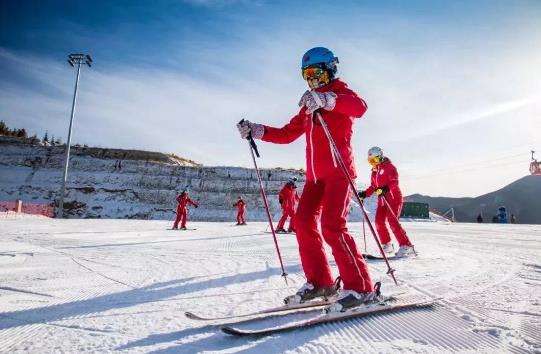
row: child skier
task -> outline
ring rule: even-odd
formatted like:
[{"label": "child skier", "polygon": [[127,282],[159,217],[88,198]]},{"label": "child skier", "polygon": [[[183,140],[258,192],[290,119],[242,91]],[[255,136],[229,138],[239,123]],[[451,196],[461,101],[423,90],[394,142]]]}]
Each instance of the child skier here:
[{"label": "child skier", "polygon": [[187,214],[187,205],[189,204],[198,209],[198,204],[194,202],[189,198],[189,194],[187,189],[184,189],[179,196],[176,197],[177,202],[176,219],[173,226],[173,229],[178,229],[179,222],[181,222],[180,230],[186,230],[186,224],[188,219]]},{"label": "child skier", "polygon": [[244,217],[246,209],[246,204],[242,198],[243,197],[239,196],[237,202],[233,203],[233,207],[237,207],[237,224],[235,225],[246,225],[245,219]]},{"label": "child skier", "polygon": [[294,232],[295,207],[297,203],[300,199],[297,192],[295,183],[297,179],[293,177],[286,183],[282,189],[279,194],[279,200],[282,210],[282,215],[278,223],[277,227],[276,232],[282,233],[286,233],[284,226],[289,216],[290,220],[287,232]]},{"label": "child skier", "polygon": [[[366,190],[359,193],[361,199],[369,197],[375,192],[378,196],[378,202],[375,219],[376,228],[384,251],[391,254],[394,250],[389,233],[386,226],[387,221],[399,244],[399,249],[395,256],[402,257],[406,257],[411,254],[415,253],[414,249],[405,231],[400,224],[398,219],[400,215],[403,203],[402,194],[399,186],[398,173],[396,168],[388,158],[384,156],[381,148],[377,147],[371,147],[368,152],[368,162],[372,167],[371,184]],[[391,211],[387,209],[390,207]]]},{"label": "child skier", "polygon": [[[367,108],[365,102],[341,80],[336,77],[338,59],[329,49],[317,47],[306,52],[301,59],[301,72],[311,90],[304,93],[299,102],[300,110],[285,126],[278,128],[245,121],[237,125],[242,138],[254,138],[273,143],[286,144],[293,142],[304,134],[306,138],[306,160],[307,166],[306,181],[295,216],[295,227],[302,266],[308,282],[293,296],[285,300],[301,302],[319,297],[333,296],[337,293],[324,247],[323,239],[331,248],[344,286],[332,308],[336,311],[357,306],[373,301],[376,296],[366,264],[353,239],[348,232],[346,224],[351,193],[347,179],[336,162],[335,157],[322,127],[313,113],[318,110],[327,124],[331,135],[345,163],[352,178],[356,177],[351,142],[354,119],[362,116]],[[317,223],[321,222],[321,234]]]}]

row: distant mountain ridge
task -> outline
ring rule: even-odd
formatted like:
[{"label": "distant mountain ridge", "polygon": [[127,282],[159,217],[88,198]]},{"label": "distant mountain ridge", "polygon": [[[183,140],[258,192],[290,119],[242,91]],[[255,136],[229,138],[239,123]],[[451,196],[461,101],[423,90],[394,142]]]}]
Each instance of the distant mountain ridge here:
[{"label": "distant mountain ridge", "polygon": [[513,214],[517,217],[518,223],[533,224],[541,224],[541,176],[536,176],[528,175],[496,191],[473,198],[462,198],[432,197],[419,194],[414,194],[407,197],[407,201],[428,203],[431,208],[441,213],[445,212],[451,208],[454,208],[455,217],[458,222],[476,222],[477,215],[481,213],[485,222],[491,222],[492,216],[496,214],[498,207],[505,206],[509,215]]}]

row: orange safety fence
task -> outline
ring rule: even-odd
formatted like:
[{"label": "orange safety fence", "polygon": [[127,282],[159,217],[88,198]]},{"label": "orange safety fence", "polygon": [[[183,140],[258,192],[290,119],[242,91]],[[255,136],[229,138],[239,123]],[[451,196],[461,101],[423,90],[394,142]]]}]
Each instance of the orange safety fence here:
[{"label": "orange safety fence", "polygon": [[25,214],[40,215],[48,217],[54,217],[54,209],[52,206],[45,204],[32,203],[28,203],[24,202],[20,203],[20,208],[18,208],[19,202],[15,201],[0,201],[0,212],[19,212]]}]

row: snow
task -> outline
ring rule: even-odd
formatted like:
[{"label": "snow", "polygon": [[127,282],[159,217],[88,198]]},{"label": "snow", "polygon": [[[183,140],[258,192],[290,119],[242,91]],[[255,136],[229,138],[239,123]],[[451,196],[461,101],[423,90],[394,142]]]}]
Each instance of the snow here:
[{"label": "snow", "polygon": [[[405,290],[420,298],[442,298],[434,308],[411,310],[330,324],[299,331],[252,339],[230,337],[219,331],[219,325],[228,321],[205,322],[190,320],[183,315],[186,310],[201,314],[227,315],[278,306],[282,299],[304,283],[298,257],[295,237],[287,234],[278,236],[289,278],[287,287],[281,275],[271,234],[265,232],[267,225],[258,221],[238,228],[228,223],[193,222],[188,225],[198,229],[190,231],[171,231],[169,222],[136,220],[91,220],[5,217],[0,219],[0,353],[44,352],[67,353],[81,352],[178,353],[210,352],[297,353],[325,352],[432,353],[523,353],[541,352],[541,227],[530,225],[471,224],[409,222],[404,224],[419,253],[417,258],[391,261],[401,286],[396,288],[386,274],[383,261],[368,261],[374,281],[383,281],[383,291],[389,293]],[[349,228],[363,250],[361,223],[352,223]],[[367,234],[368,252],[376,255],[376,248],[371,235]],[[284,322],[284,316],[265,321]]]}]

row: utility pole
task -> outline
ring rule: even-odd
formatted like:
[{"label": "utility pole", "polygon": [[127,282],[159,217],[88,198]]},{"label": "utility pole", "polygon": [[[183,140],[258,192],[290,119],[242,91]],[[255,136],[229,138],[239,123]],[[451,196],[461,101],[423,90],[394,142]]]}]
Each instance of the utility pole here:
[{"label": "utility pole", "polygon": [[65,160],[64,164],[64,168],[60,198],[57,215],[58,218],[63,218],[64,214],[64,201],[67,177],[69,161],[71,140],[72,131],[76,102],[78,86],[80,74],[81,65],[84,64],[89,66],[87,67],[91,67],[92,61],[90,55],[86,54],[76,53],[78,54],[69,54],[67,62],[73,67],[77,66],[77,70],[75,86],[72,104],[70,121],[69,125],[68,138],[66,144]]}]

